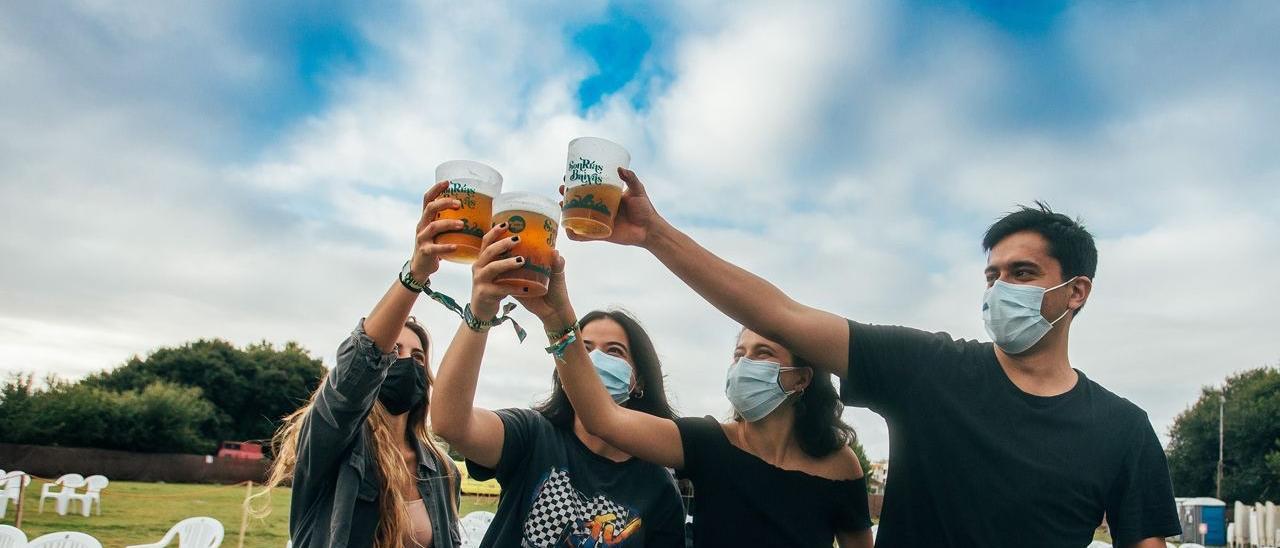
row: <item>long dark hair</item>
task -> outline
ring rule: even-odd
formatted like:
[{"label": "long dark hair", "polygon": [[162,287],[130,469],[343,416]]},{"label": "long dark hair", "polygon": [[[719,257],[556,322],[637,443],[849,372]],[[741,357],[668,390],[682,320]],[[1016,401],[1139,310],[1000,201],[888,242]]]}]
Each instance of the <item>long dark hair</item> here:
[{"label": "long dark hair", "polygon": [[[621,325],[627,336],[631,356],[641,390],[624,403],[624,407],[659,417],[673,419],[677,416],[666,398],[661,364],[651,339],[639,322],[623,309],[593,310],[582,317],[578,324],[580,328],[600,319],[610,319]],[[562,428],[571,428],[575,417],[575,413],[557,373],[553,373],[553,391],[547,399],[533,406],[534,410],[540,413],[556,426]]]},{"label": "long dark hair", "polygon": [[[807,367],[814,372],[808,385],[794,402],[794,430],[799,446],[807,455],[817,458],[825,457],[856,441],[856,434],[853,428],[842,420],[843,405],[828,375],[800,356],[792,352],[792,367]],[[736,421],[743,421],[742,417],[735,410],[732,417]],[[739,339],[746,329],[739,332]]]}]

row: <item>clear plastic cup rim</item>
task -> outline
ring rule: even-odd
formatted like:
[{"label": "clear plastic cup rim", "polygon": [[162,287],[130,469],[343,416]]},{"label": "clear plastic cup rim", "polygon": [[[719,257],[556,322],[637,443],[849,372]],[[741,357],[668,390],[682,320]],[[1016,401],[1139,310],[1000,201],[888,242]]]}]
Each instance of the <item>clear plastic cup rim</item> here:
[{"label": "clear plastic cup rim", "polygon": [[524,191],[511,191],[502,193],[494,199],[492,206],[492,212],[495,216],[501,213],[512,211],[524,211],[542,215],[558,223],[561,212],[561,209],[557,201],[540,194]]},{"label": "clear plastic cup rim", "polygon": [[461,179],[470,179],[479,181],[477,191],[496,197],[501,191],[501,186],[503,182],[503,177],[495,168],[479,162],[468,160],[450,160],[437,165],[435,172],[437,181]]}]

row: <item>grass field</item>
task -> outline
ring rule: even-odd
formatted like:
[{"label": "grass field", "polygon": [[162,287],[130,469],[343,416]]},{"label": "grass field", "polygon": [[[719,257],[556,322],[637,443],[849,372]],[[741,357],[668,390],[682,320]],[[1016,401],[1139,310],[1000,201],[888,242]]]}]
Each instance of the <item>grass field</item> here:
[{"label": "grass field", "polygon": [[[46,500],[43,514],[38,512],[40,482],[36,481],[28,488],[25,496],[22,529],[30,539],[55,531],[78,531],[92,535],[109,548],[158,541],[173,524],[185,518],[195,516],[210,516],[221,522],[226,530],[223,546],[238,546],[245,486],[232,486],[123,482],[113,482],[103,492],[102,514],[85,517],[79,514],[79,503],[73,503],[72,510],[65,516],[56,515],[53,500]],[[283,548],[288,538],[287,524],[290,490],[281,488],[273,491],[271,501],[272,513],[264,519],[250,518],[245,531],[244,546]],[[464,496],[461,505],[461,515],[477,510],[494,511],[497,498]],[[0,522],[12,526],[16,517],[16,501],[11,501],[6,514]]]}]

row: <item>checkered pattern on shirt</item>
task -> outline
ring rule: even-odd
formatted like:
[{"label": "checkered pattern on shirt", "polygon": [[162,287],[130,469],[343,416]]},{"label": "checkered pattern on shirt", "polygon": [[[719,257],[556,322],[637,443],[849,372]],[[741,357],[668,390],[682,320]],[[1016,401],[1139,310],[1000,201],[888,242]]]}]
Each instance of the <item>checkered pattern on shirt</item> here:
[{"label": "checkered pattern on shirt", "polygon": [[626,508],[599,495],[589,499],[572,487],[568,472],[553,468],[541,487],[525,522],[522,543],[525,547],[540,548],[556,546],[573,534],[590,536],[589,524],[597,516],[613,514],[613,521],[623,525],[631,519]]}]

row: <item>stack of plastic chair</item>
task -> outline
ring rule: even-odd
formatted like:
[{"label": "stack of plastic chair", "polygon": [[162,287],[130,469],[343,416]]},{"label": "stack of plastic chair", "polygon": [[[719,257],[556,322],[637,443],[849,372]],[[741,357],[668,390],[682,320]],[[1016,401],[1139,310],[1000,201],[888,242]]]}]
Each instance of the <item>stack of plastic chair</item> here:
[{"label": "stack of plastic chair", "polygon": [[41,536],[31,541],[27,546],[30,548],[102,548],[101,543],[93,537],[84,533],[74,532],[56,532]]},{"label": "stack of plastic chair", "polygon": [[1234,519],[1233,521],[1235,534],[1234,539],[1235,546],[1244,546],[1249,544],[1249,518],[1250,512],[1246,506],[1240,501],[1236,501],[1234,509]]},{"label": "stack of plastic chair", "polygon": [[28,540],[26,534],[18,528],[7,525],[0,525],[0,548],[22,548],[28,546]]},{"label": "stack of plastic chair", "polygon": [[128,548],[161,548],[166,546],[177,536],[179,548],[211,548],[219,546],[224,536],[224,529],[221,523],[210,517],[191,517],[183,520],[174,525],[161,540],[155,543],[128,546]]},{"label": "stack of plastic chair", "polygon": [[[55,500],[55,509],[59,515],[65,515],[69,500],[76,495],[76,489],[84,486],[85,482],[84,478],[79,474],[65,474],[57,479],[54,483],[48,483],[42,486],[41,495],[39,501],[39,512],[42,513],[44,502],[47,498],[51,498]],[[54,492],[54,489],[60,486],[62,490]]]}]

